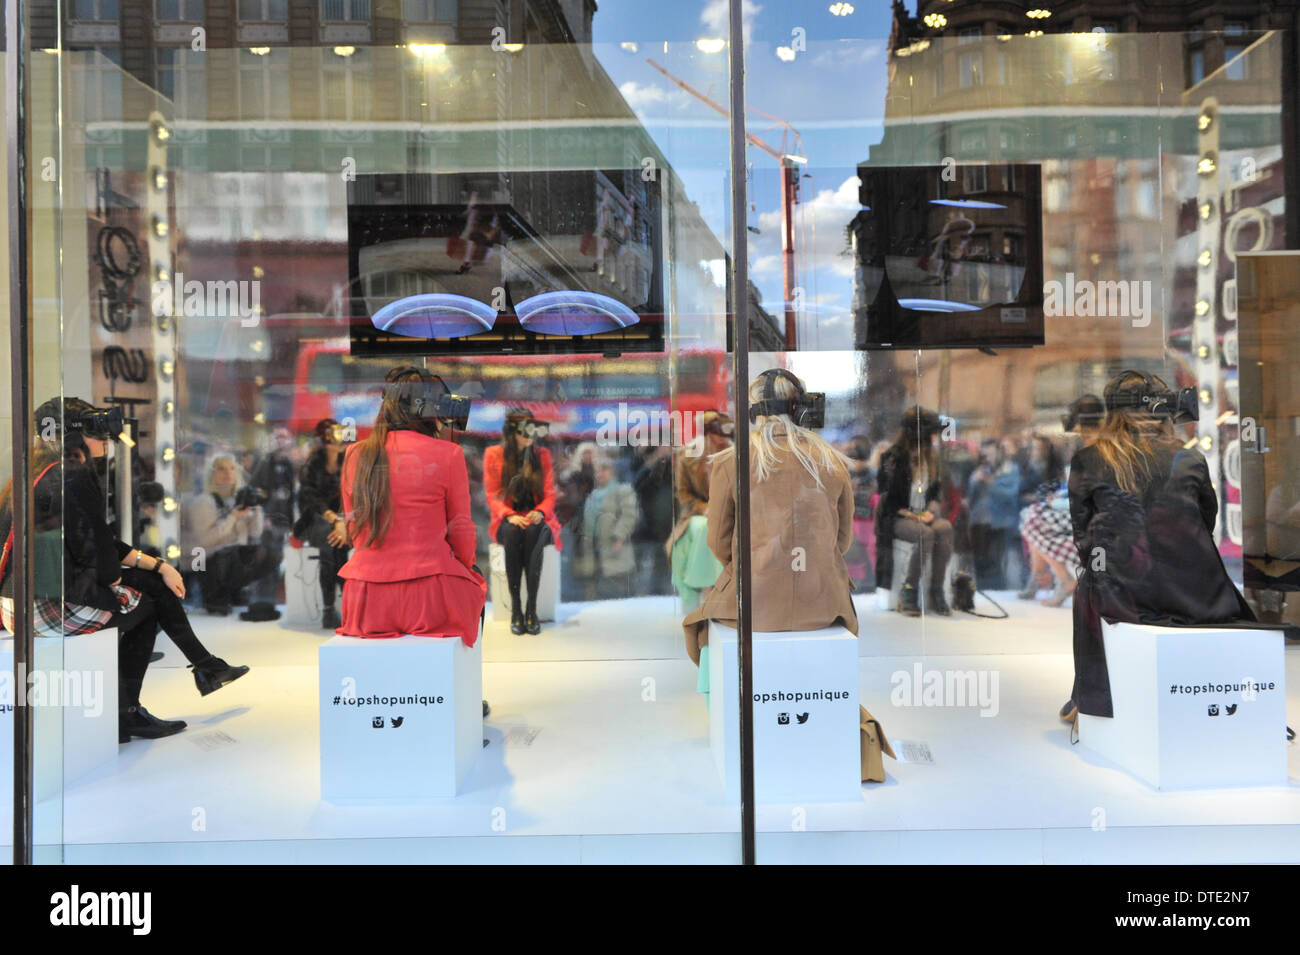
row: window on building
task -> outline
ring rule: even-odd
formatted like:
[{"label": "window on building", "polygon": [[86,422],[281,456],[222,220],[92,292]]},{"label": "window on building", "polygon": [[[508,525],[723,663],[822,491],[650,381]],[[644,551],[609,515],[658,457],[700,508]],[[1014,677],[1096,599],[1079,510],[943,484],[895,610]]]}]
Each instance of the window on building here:
[{"label": "window on building", "polygon": [[1225,75],[1228,80],[1245,80],[1247,76],[1246,57],[1243,55],[1248,44],[1245,35],[1247,31],[1247,24],[1240,22],[1227,22],[1224,29],[1225,39],[1224,55],[1225,59]]},{"label": "window on building", "polygon": [[186,47],[164,47],[155,49],[155,59],[158,89],[162,94],[173,102],[177,117],[182,118],[204,117],[206,113],[206,88],[204,62],[204,54]]},{"label": "window on building", "polygon": [[288,0],[240,0],[239,7],[239,17],[242,22],[285,22],[288,18],[287,8]]},{"label": "window on building", "polygon": [[452,23],[456,21],[458,16],[458,0],[403,0],[403,16],[405,21],[409,23]]},{"label": "window on building", "polygon": [[370,0],[321,0],[322,19],[329,22],[348,21],[369,21],[371,16],[370,9]]},{"label": "window on building", "polygon": [[156,0],[155,7],[156,19],[161,22],[201,22],[204,18],[204,0]]},{"label": "window on building", "polygon": [[1005,52],[999,51],[997,55],[997,69],[998,83],[1001,85],[1008,85],[1011,81],[1011,75],[1010,60]]},{"label": "window on building", "polygon": [[72,19],[79,21],[106,21],[117,20],[119,15],[118,0],[74,0],[72,11]]},{"label": "window on building", "polygon": [[94,48],[72,58],[74,72],[83,73],[80,81],[85,97],[85,117],[88,122],[122,119],[122,76],[120,47],[110,46]]},{"label": "window on building", "polygon": [[367,50],[358,49],[349,56],[327,56],[321,74],[322,116],[330,121],[369,119],[372,113],[371,92],[372,67]]},{"label": "window on building", "polygon": [[966,193],[986,192],[988,187],[987,176],[987,167],[980,165],[964,165],[963,170],[963,187]]},{"label": "window on building", "polygon": [[238,94],[240,119],[271,118],[289,118],[289,99],[284,93],[289,84],[289,63],[287,50],[273,48],[261,55],[255,54],[247,49],[239,49]]},{"label": "window on building", "polygon": [[962,53],[959,59],[959,80],[961,88],[969,88],[982,85],[982,54],[978,52]]},{"label": "window on building", "polygon": [[1205,77],[1205,63],[1204,36],[1202,31],[1196,30],[1188,34],[1187,45],[1186,62],[1187,84],[1190,88],[1203,81]]},{"label": "window on building", "polygon": [[978,41],[982,35],[982,31],[980,27],[976,26],[974,27],[965,27],[958,31],[959,43],[963,44]]}]

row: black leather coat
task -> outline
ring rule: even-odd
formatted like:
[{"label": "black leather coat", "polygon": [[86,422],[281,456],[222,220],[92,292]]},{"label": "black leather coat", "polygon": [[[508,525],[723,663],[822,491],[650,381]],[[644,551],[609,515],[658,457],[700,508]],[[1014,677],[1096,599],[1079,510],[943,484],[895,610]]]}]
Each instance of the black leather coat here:
[{"label": "black leather coat", "polygon": [[1114,716],[1101,632],[1101,619],[1172,627],[1255,620],[1252,613],[1226,572],[1213,537],[1218,502],[1204,456],[1172,441],[1155,452],[1153,472],[1135,496],[1119,489],[1115,475],[1095,447],[1082,448],[1072,460],[1069,483],[1069,500],[1075,540],[1083,568],[1074,599],[1074,644],[1075,678],[1073,698],[1083,714],[1105,717]]}]

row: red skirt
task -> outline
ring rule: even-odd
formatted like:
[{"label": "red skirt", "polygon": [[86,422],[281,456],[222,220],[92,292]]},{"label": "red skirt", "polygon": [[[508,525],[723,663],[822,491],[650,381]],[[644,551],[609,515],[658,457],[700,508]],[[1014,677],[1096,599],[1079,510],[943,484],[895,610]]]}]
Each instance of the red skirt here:
[{"label": "red skirt", "polygon": [[450,575],[436,574],[421,578],[391,582],[372,582],[350,579],[344,581],[341,605],[342,625],[334,631],[340,635],[368,638],[392,638],[408,635],[458,637],[468,646],[473,647],[478,637],[481,616],[486,600],[486,583]]}]

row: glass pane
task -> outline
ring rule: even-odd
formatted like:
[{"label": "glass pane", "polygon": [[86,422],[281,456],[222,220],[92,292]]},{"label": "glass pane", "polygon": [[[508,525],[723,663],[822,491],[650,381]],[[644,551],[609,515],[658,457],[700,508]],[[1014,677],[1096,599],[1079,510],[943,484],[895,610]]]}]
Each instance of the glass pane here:
[{"label": "glass pane", "polygon": [[[797,435],[806,450],[830,446],[848,459],[823,471],[779,445],[768,477],[752,476],[755,738],[760,861],[1094,861],[1117,858],[1093,830],[1122,828],[1163,860],[1194,860],[1242,818],[1295,827],[1300,815],[1271,801],[1266,787],[1232,793],[1229,816],[1161,791],[1171,786],[1130,761],[1117,737],[1152,740],[1153,727],[1136,725],[1132,707],[1167,707],[1197,733],[1240,700],[1192,701],[1137,681],[1135,664],[1103,636],[1095,612],[1169,628],[1250,620],[1240,589],[1242,505],[1252,472],[1239,467],[1235,272],[1238,250],[1276,251],[1282,240],[1280,35],[1243,45],[1242,69],[1208,67],[1189,85],[1184,69],[1215,37],[1105,32],[1043,34],[1001,21],[972,36],[959,5],[935,4],[919,22],[884,9],[785,9],[780,24],[756,13],[746,53],[750,188],[747,216],[753,308],[767,329],[751,342],[751,376],[779,367],[826,396],[824,422]],[[1150,440],[1153,472],[1127,485],[1101,455],[1086,409],[1126,369],[1160,378],[1142,383]],[[1286,431],[1285,353],[1270,351],[1256,395],[1267,429]],[[1114,566],[1115,547],[1138,527],[1168,591],[1157,595],[1133,565]],[[1253,604],[1281,610],[1283,591],[1273,553],[1261,544]],[[1280,740],[1269,727],[1270,755],[1249,765],[1253,780],[1286,778]],[[1253,304],[1277,326],[1291,313],[1289,288],[1278,283],[1273,306],[1255,290]],[[1282,637],[1263,633],[1273,667],[1282,667]],[[1079,747],[1060,718],[1081,711]],[[1254,498],[1254,528],[1263,537],[1265,498]],[[790,400],[779,377],[753,386]],[[1096,501],[1123,499],[1127,524]],[[761,451],[770,422],[760,418],[750,438]],[[1171,491],[1172,473],[1198,474]],[[837,832],[832,844],[801,831]]]},{"label": "glass pane", "polygon": [[[68,859],[212,859],[229,850],[248,862],[307,852],[342,861],[373,850],[408,859],[497,858],[481,835],[520,836],[507,851],[551,858],[739,861],[739,814],[709,749],[710,713],[681,620],[718,572],[696,512],[731,399],[727,331],[731,200],[727,120],[676,83],[719,98],[728,83],[725,16],[698,45],[636,11],[551,10],[545,17],[430,3],[435,33],[384,38],[367,2],[324,0],[315,48],[275,39],[275,23],[257,25],[256,42],[209,27],[205,52],[158,47],[156,75],[134,76],[132,56],[66,52],[61,125],[77,163],[77,187],[65,197],[63,250],[85,264],[52,300],[85,360],[63,372],[70,393],[120,402],[140,422],[131,469],[122,457],[112,474],[134,509],[120,536],[173,568],[186,594],[134,693],[152,714],[188,724],[173,735],[130,714],[121,755],[65,792],[62,839]],[[427,370],[471,403],[458,427],[451,409],[386,385],[386,374],[408,364]],[[442,767],[438,779],[345,769],[391,745],[417,746],[388,769]],[[410,552],[394,559],[369,537],[361,499],[392,508],[388,536]],[[354,478],[362,452],[383,437],[389,493]],[[284,5],[240,6],[241,20],[275,20]],[[160,807],[155,814],[129,810],[140,791]],[[459,726],[459,738],[432,742],[433,726]],[[380,613],[421,607],[419,614],[385,622]],[[422,602],[393,596],[395,586],[426,594]]]}]

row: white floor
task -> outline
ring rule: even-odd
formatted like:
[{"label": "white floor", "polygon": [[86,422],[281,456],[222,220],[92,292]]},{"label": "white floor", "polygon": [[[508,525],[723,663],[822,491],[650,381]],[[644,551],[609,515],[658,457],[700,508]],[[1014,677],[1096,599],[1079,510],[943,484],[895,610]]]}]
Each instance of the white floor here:
[{"label": "white floor", "polygon": [[[234,663],[251,664],[251,674],[213,695],[200,699],[177,651],[160,635],[167,658],[151,668],[142,699],[153,713],[191,724],[181,736],[123,745],[116,763],[68,785],[63,798],[38,805],[35,827],[46,856],[72,862],[429,861],[660,861],[733,862],[739,859],[739,807],[725,803],[709,749],[707,715],[693,665],[684,657],[678,611],[669,597],[562,606],[561,619],[538,636],[516,637],[489,619],[484,646],[484,687],[494,710],[484,732],[489,739],[464,795],[429,806],[338,807],[319,801],[316,652],[324,632],[194,615],[195,628],[210,649]],[[894,742],[928,743],[933,763],[887,761],[888,782],[864,785],[861,801],[846,804],[759,807],[760,861],[929,862],[1300,861],[1300,750],[1288,747],[1290,786],[1180,793],[1158,792],[1074,745],[1055,713],[1068,694],[1071,676],[1069,613],[995,594],[1013,616],[1004,622],[966,617],[910,619],[873,610],[873,597],[861,597],[861,697]],[[890,677],[919,663],[929,668],[985,671],[998,679],[998,713],[984,718],[976,708],[893,706]],[[1300,725],[1300,646],[1287,650],[1290,723]]]}]

